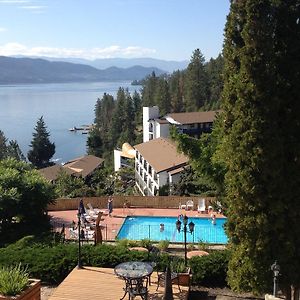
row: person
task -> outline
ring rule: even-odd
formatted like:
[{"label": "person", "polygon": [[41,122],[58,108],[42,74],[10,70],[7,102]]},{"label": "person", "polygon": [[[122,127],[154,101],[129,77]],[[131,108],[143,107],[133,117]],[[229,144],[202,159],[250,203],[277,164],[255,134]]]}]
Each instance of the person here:
[{"label": "person", "polygon": [[110,196],[108,199],[108,205],[107,203],[109,217],[111,217],[111,216],[113,209],[113,200]]},{"label": "person", "polygon": [[212,224],[215,225],[216,225],[216,216],[217,215],[213,214],[212,219]]},{"label": "person", "polygon": [[84,205],[82,198],[79,203],[78,212],[80,215],[84,215],[86,213]]},{"label": "person", "polygon": [[162,222],[160,225],[160,232],[163,232],[164,230],[164,224]]}]

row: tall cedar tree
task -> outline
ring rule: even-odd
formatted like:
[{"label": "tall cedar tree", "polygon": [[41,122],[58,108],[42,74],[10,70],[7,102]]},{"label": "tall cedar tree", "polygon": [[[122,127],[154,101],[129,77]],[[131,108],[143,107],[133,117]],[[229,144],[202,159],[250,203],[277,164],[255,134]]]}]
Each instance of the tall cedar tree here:
[{"label": "tall cedar tree", "polygon": [[300,228],[299,224],[300,216],[300,124],[299,120],[300,110],[300,21],[300,0],[245,0],[243,1],[231,1],[231,7],[226,26],[224,53],[225,65],[223,138],[220,153],[228,170],[225,179],[227,191],[226,197],[227,211],[227,229],[232,255],[229,265],[228,278],[230,286],[236,290],[248,290],[256,292],[266,291],[271,285],[272,274],[269,267],[276,259],[281,267],[280,283],[289,297],[289,286],[294,285],[297,291],[300,283]]},{"label": "tall cedar tree", "polygon": [[196,49],[193,53],[191,60],[187,68],[185,76],[185,85],[184,90],[185,108],[187,112],[197,111],[206,103],[208,95],[208,80],[204,65],[205,60],[204,57],[199,49]]},{"label": "tall cedar tree", "polygon": [[28,159],[35,167],[40,168],[46,167],[50,165],[50,160],[53,156],[55,153],[55,144],[50,142],[49,138],[50,134],[47,130],[44,120],[42,115],[38,120],[35,128],[35,132],[33,134],[33,138],[30,145],[31,149],[28,153],[27,155]]}]

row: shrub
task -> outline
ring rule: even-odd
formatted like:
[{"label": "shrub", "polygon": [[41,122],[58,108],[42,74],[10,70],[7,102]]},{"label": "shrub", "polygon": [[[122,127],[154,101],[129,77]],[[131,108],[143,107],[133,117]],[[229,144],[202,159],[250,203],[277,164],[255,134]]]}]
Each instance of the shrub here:
[{"label": "shrub", "polygon": [[18,265],[13,267],[2,267],[0,270],[0,294],[4,295],[5,296],[15,296],[19,294],[28,286],[29,282],[29,275],[26,270],[21,268],[21,264]]},{"label": "shrub", "polygon": [[170,243],[169,240],[162,240],[158,243],[157,247],[162,251],[166,251],[168,248]]},{"label": "shrub", "polygon": [[[27,270],[31,277],[38,278],[47,283],[54,284],[59,284],[70,272],[77,264],[78,256],[78,246],[75,244],[60,244],[52,246],[44,244],[32,243],[32,246],[20,248],[18,243],[5,248],[0,248],[0,265],[4,266],[15,265],[21,263],[28,268]],[[141,260],[146,261],[148,257],[148,252],[130,251],[122,246],[117,246],[106,244],[96,246],[90,245],[82,245],[82,263],[85,265],[100,267],[114,267],[118,264],[125,261]]]},{"label": "shrub", "polygon": [[209,255],[200,257],[192,257],[189,262],[193,276],[193,284],[197,285],[212,286],[226,286],[226,276],[228,265],[229,253],[228,249],[223,251],[212,251]]}]

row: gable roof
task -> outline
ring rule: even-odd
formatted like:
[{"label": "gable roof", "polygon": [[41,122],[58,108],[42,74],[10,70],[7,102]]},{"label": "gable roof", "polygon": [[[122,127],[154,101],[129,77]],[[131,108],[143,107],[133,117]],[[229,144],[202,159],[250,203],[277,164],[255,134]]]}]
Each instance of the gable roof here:
[{"label": "gable roof", "polygon": [[214,121],[217,113],[221,111],[206,111],[204,112],[193,112],[177,113],[173,113],[169,114],[165,117],[170,123],[175,124],[183,125],[184,124],[207,123],[210,123]]},{"label": "gable roof", "polygon": [[153,168],[157,173],[168,170],[172,170],[187,164],[188,162],[188,157],[178,152],[177,153],[176,145],[170,140],[166,138],[157,138],[144,143],[139,144],[134,147]]},{"label": "gable roof", "polygon": [[73,170],[66,168],[65,168],[61,165],[54,165],[52,166],[40,169],[39,170],[39,171],[42,175],[45,178],[49,181],[52,182],[56,180],[59,174],[63,169],[67,174],[72,175],[75,173]]},{"label": "gable roof", "polygon": [[68,168],[74,171],[78,174],[78,176],[86,177],[89,175],[96,169],[104,162],[104,159],[91,155],[87,155],[85,156],[79,157],[65,163],[63,167]]},{"label": "gable roof", "polygon": [[87,155],[87,156],[80,157],[72,160],[68,162],[63,165],[55,165],[41,169],[39,171],[48,181],[52,182],[56,180],[61,170],[63,170],[69,175],[77,176],[77,177],[81,176],[84,178],[91,174],[94,170],[95,170],[103,163],[104,159],[91,155]]}]

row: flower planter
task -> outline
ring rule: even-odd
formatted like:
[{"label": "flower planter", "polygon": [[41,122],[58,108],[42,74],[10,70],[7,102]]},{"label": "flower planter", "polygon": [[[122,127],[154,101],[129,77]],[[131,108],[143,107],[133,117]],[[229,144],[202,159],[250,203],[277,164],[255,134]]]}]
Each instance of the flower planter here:
[{"label": "flower planter", "polygon": [[189,267],[186,272],[178,273],[178,284],[184,286],[189,286],[190,284],[191,271]]},{"label": "flower planter", "polygon": [[32,279],[30,279],[30,283],[28,287],[19,295],[15,296],[4,296],[0,295],[0,300],[40,300],[41,298],[41,285],[40,280]]}]

